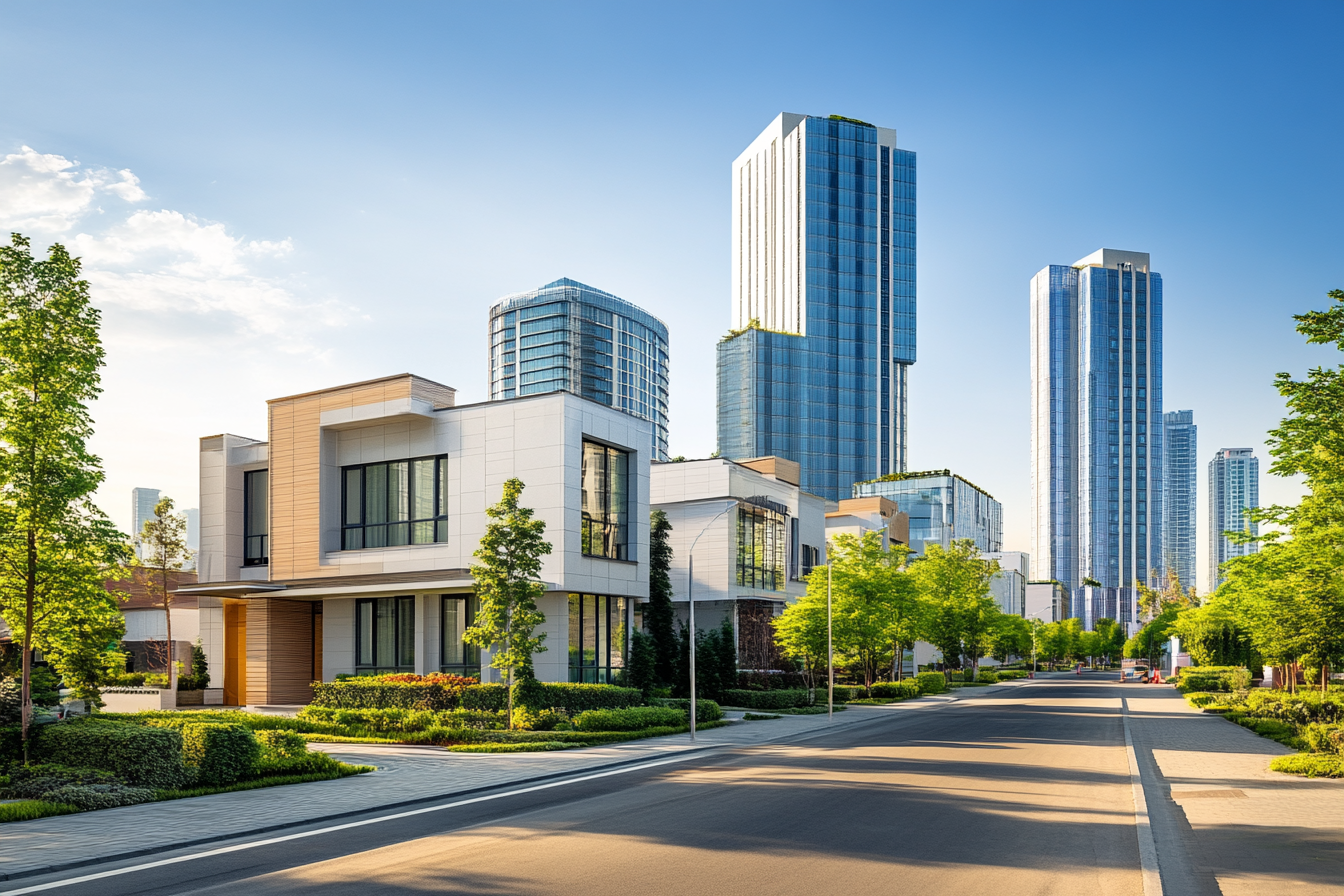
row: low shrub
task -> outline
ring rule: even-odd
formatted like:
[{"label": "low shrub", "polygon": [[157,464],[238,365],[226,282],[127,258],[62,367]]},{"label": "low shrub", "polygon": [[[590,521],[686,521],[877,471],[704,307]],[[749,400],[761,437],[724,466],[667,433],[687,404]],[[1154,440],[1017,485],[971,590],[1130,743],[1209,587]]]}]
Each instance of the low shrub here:
[{"label": "low shrub", "polygon": [[905,679],[897,682],[878,682],[873,685],[871,691],[873,698],[894,698],[905,699],[921,696],[920,687],[918,681],[913,679]]},{"label": "low shrub", "polygon": [[82,811],[107,808],[150,801],[155,797],[153,791],[145,788],[131,788],[113,773],[97,769],[70,767],[52,763],[43,763],[27,766],[20,766],[12,770],[5,793],[8,798],[39,800],[71,806]]},{"label": "low shrub", "polygon": [[41,797],[47,802],[71,806],[83,811],[89,811],[131,805],[153,801],[155,797],[155,791],[148,788],[137,788],[118,783],[85,785],[69,784],[46,793]]},{"label": "low shrub", "polygon": [[187,765],[197,768],[199,782],[206,786],[219,786],[231,784],[255,774],[261,754],[261,747],[252,731],[242,726],[217,723],[186,724],[182,729],[183,755]]},{"label": "low shrub", "polygon": [[363,676],[314,684],[312,705],[343,709],[386,709],[393,708],[440,711],[456,708],[460,704],[463,691],[477,685],[476,680],[454,676],[422,676],[390,675],[386,676]]},{"label": "low shrub", "polygon": [[774,720],[782,718],[782,716],[773,714],[760,714],[748,712],[744,714],[743,718],[747,721],[770,720]]},{"label": "low shrub", "polygon": [[[775,710],[773,711],[782,715],[811,715],[826,714],[829,708],[824,704],[802,707],[798,707]],[[845,710],[847,704],[842,703],[834,705],[833,710],[837,713]]]},{"label": "low shrub", "polygon": [[508,699],[508,690],[505,684],[477,684],[466,687],[460,695],[460,704],[462,708],[481,711],[507,711]]},{"label": "low shrub", "polygon": [[21,697],[21,683],[13,678],[0,679],[0,725],[10,725],[21,721],[22,702]]},{"label": "low shrub", "polygon": [[0,769],[6,768],[23,761],[23,752],[21,726],[14,723],[14,725],[0,725]]},{"label": "low shrub", "polygon": [[946,689],[946,680],[942,672],[929,671],[918,673],[915,677],[922,695],[943,693]]},{"label": "low shrub", "polygon": [[[724,716],[720,704],[713,700],[697,698],[696,713],[696,720],[697,724],[719,721]],[[655,698],[650,701],[652,705],[669,707],[681,710],[689,719],[690,701],[686,698]]]},{"label": "low shrub", "polygon": [[307,742],[301,734],[292,731],[274,730],[264,730],[253,733],[261,749],[260,762],[300,758],[308,753]]},{"label": "low shrub", "polygon": [[1027,670],[1021,669],[1010,669],[998,668],[996,673],[1000,681],[1026,679],[1030,674]]},{"label": "low shrub", "polygon": [[1301,735],[1310,750],[1315,753],[1344,753],[1344,726],[1334,724],[1316,723],[1309,723],[1301,728]]},{"label": "low shrub", "polygon": [[[520,692],[515,689],[515,703],[524,702],[532,709],[552,709],[571,716],[588,710],[619,708],[641,705],[645,700],[641,689],[597,684],[531,682],[525,686],[519,681],[514,688],[521,688],[526,701],[519,701]],[[508,687],[502,684],[486,684],[467,687],[461,695],[461,707],[468,709],[498,711],[507,709]]]},{"label": "low shrub", "polygon": [[1337,755],[1314,753],[1297,753],[1274,758],[1269,765],[1270,770],[1309,777],[1321,777],[1344,778],[1344,758]]},{"label": "low shrub", "polygon": [[[867,691],[862,686],[835,684],[832,689],[834,702],[843,703],[867,697]],[[827,690],[825,686],[817,687],[815,698],[817,702],[824,703],[826,698]]]},{"label": "low shrub", "polygon": [[564,714],[551,709],[535,709],[525,706],[515,708],[513,715],[513,728],[518,729],[540,731],[547,731],[554,730],[558,725],[568,722],[568,717]]},{"label": "low shrub", "polygon": [[993,670],[987,669],[978,669],[976,676],[975,681],[984,684],[992,684],[997,683],[1000,679],[998,673]]},{"label": "low shrub", "polygon": [[804,689],[785,689],[761,691],[730,689],[723,692],[723,701],[729,705],[753,709],[775,709],[809,704],[809,692]]},{"label": "low shrub", "polygon": [[1222,666],[1210,666],[1208,667],[1185,667],[1180,672],[1177,687],[1182,693],[1195,691],[1212,692],[1220,691],[1225,692],[1244,690],[1250,687],[1251,677],[1249,670],[1240,667]]},{"label": "low shrub", "polygon": [[31,752],[38,759],[71,767],[99,769],[115,773],[133,787],[170,788],[186,786],[195,776],[183,763],[183,740],[181,732],[167,728],[91,719],[81,719],[42,726]]},{"label": "low shrub", "polygon": [[524,742],[520,743],[488,743],[462,744],[450,746],[446,749],[455,752],[486,753],[503,753],[536,752],[562,750],[587,746],[586,743]]},{"label": "low shrub", "polygon": [[460,709],[437,712],[425,710],[382,709],[351,710],[309,706],[299,711],[299,719],[322,727],[321,733],[338,733],[355,736],[361,733],[376,736],[387,733],[424,731],[432,727],[465,727],[486,729],[507,727],[507,717],[504,711],[497,712],[471,709]]},{"label": "low shrub", "polygon": [[41,818],[74,813],[80,811],[76,806],[33,800],[26,800],[18,802],[0,804],[0,823],[34,820]]},{"label": "low shrub", "polygon": [[848,701],[846,705],[886,705],[901,702],[906,698],[894,697],[883,698],[879,697],[861,698]]},{"label": "low shrub", "polygon": [[319,751],[313,751],[289,756],[262,756],[255,766],[255,774],[259,777],[291,776],[296,775],[316,775],[323,774],[335,776],[345,768],[344,764],[327,754]]},{"label": "low shrub", "polygon": [[1184,694],[1186,701],[1192,706],[1196,708],[1204,708],[1218,702],[1221,695],[1207,692],[1192,692]]},{"label": "low shrub", "polygon": [[576,715],[572,721],[574,729],[581,731],[635,731],[648,728],[661,727],[675,727],[687,724],[687,713],[679,709],[661,706],[641,706],[616,709],[589,710]]},{"label": "low shrub", "polygon": [[99,713],[97,719],[175,729],[180,729],[186,725],[207,722],[241,725],[254,731],[271,730],[286,730],[304,733],[339,733],[339,726],[308,716],[306,708],[299,713],[299,718],[231,710],[194,710],[189,712],[160,710],[145,711],[134,713]]},{"label": "low shrub", "polygon": [[794,672],[758,671],[739,671],[737,675],[737,689],[750,690],[787,690],[806,689],[808,684],[804,675]]}]

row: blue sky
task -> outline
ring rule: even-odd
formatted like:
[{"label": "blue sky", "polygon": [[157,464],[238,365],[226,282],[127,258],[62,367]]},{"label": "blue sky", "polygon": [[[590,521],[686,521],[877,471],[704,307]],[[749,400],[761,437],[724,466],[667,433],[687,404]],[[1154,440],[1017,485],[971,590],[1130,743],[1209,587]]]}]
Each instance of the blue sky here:
[{"label": "blue sky", "polygon": [[[1026,550],[1029,477],[1027,282],[1046,263],[1069,263],[1102,246],[1150,252],[1166,283],[1166,409],[1194,408],[1203,461],[1219,446],[1257,446],[1282,413],[1272,374],[1337,360],[1300,342],[1289,318],[1344,285],[1341,144],[1344,104],[1337,50],[1344,10],[1338,3],[1033,4],[1007,2],[878,4],[112,4],[3,4],[0,32],[0,226],[72,244],[83,254],[106,318],[109,362],[96,446],[108,463],[102,504],[127,526],[131,486],[162,487],[187,507],[196,501],[196,437],[223,431],[265,436],[265,398],[406,370],[456,386],[462,403],[485,398],[485,311],[494,299],[568,275],[625,297],[664,319],[672,330],[672,452],[701,457],[714,449],[713,345],[728,325],[729,164],[779,111],[845,115],[896,128],[900,145],[918,152],[919,361],[911,376],[911,467],[958,470],[1004,502],[1007,548]],[[1292,500],[1297,486],[1262,478],[1267,500]]]}]

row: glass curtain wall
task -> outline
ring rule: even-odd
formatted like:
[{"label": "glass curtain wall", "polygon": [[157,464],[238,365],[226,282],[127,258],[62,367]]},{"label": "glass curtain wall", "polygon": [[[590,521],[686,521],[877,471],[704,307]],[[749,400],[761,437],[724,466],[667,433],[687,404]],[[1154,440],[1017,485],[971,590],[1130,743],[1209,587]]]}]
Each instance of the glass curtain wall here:
[{"label": "glass curtain wall", "polygon": [[624,667],[628,634],[627,603],[626,598],[589,594],[570,594],[568,599],[569,623],[569,678],[572,683],[612,683],[617,675]]},{"label": "glass curtain wall", "polygon": [[752,504],[740,504],[738,508],[736,582],[740,586],[757,590],[784,591],[786,582],[787,543],[785,539],[785,515],[777,510]]},{"label": "glass curtain wall", "polygon": [[379,674],[415,671],[415,598],[410,596],[356,600],[356,674]]},{"label": "glass curtain wall", "polygon": [[447,455],[392,462],[343,467],[343,523],[342,546],[345,550],[443,542],[447,540]]},{"label": "glass curtain wall", "polygon": [[440,672],[479,678],[481,673],[480,648],[464,641],[465,631],[474,624],[480,601],[475,595],[444,595],[441,599],[441,632]]},{"label": "glass curtain wall", "polygon": [[581,499],[581,542],[583,555],[622,560],[628,560],[628,522],[631,493],[628,452],[585,440],[582,444]]},{"label": "glass curtain wall", "polygon": [[267,565],[269,556],[268,545],[268,470],[244,472],[244,566]]}]

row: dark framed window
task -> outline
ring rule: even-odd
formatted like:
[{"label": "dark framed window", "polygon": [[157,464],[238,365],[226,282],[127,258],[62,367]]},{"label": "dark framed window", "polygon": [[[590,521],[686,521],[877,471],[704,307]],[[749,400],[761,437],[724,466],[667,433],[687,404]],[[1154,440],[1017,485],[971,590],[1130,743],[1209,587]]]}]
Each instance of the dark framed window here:
[{"label": "dark framed window", "polygon": [[626,598],[572,593],[569,597],[569,677],[571,682],[592,683],[612,683],[624,667],[627,639]]},{"label": "dark framed window", "polygon": [[414,596],[356,599],[355,668],[357,674],[379,674],[399,672],[415,672],[415,601]]},{"label": "dark framed window", "polygon": [[268,469],[244,472],[244,566],[268,565]]},{"label": "dark framed window", "polygon": [[342,467],[342,549],[347,550],[442,542],[447,541],[447,456],[442,455],[398,461]]},{"label": "dark framed window", "polygon": [[629,560],[629,510],[631,495],[629,452],[624,451],[594,442],[584,441],[582,445],[581,500],[581,542],[583,555],[622,560]]},{"label": "dark framed window", "polygon": [[441,597],[440,654],[440,672],[479,678],[481,673],[480,648],[464,641],[465,631],[474,624],[479,606],[479,599],[474,595],[445,595]]},{"label": "dark framed window", "polygon": [[785,537],[785,515],[773,509],[753,504],[740,504],[738,508],[736,583],[741,586],[760,590],[785,591],[786,542]]}]

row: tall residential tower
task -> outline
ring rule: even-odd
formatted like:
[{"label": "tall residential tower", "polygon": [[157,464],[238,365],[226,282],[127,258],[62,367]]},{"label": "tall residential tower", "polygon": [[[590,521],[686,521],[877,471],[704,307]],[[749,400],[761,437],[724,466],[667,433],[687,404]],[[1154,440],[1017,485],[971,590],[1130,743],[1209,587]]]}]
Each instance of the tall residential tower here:
[{"label": "tall residential tower", "polygon": [[906,401],[907,368],[915,359],[915,153],[896,148],[896,131],[838,116],[826,118],[783,113],[734,161],[732,169],[732,331],[718,346],[718,443],[722,455],[731,459],[776,455],[800,463],[803,490],[835,500],[849,497],[852,483],[905,470],[907,452]]},{"label": "tall residential tower", "polygon": [[623,299],[565,277],[530,292],[505,297],[491,308],[489,318],[490,357],[489,370],[491,401],[557,391],[569,391],[653,423],[652,459],[668,459],[669,336],[665,323]]},{"label": "tall residential tower", "polygon": [[1164,541],[1163,555],[1169,573],[1176,574],[1183,588],[1195,587],[1197,512],[1197,429],[1191,410],[1178,410],[1164,414],[1165,459],[1166,463]]},{"label": "tall residential tower", "polygon": [[1146,253],[1102,249],[1069,266],[1050,265],[1031,280],[1032,456],[1031,555],[1033,580],[1058,580],[1069,587],[1072,615],[1082,618],[1087,629],[1100,617],[1114,618],[1134,631],[1139,623],[1134,585],[1164,574],[1163,537],[1162,282]]},{"label": "tall residential tower", "polygon": [[1220,448],[1209,464],[1209,558],[1208,591],[1215,591],[1224,579],[1220,569],[1221,565],[1231,558],[1257,552],[1258,547],[1255,543],[1246,544],[1234,542],[1224,532],[1247,532],[1252,535],[1258,535],[1258,524],[1246,517],[1246,510],[1258,508],[1258,460],[1250,448]]}]

